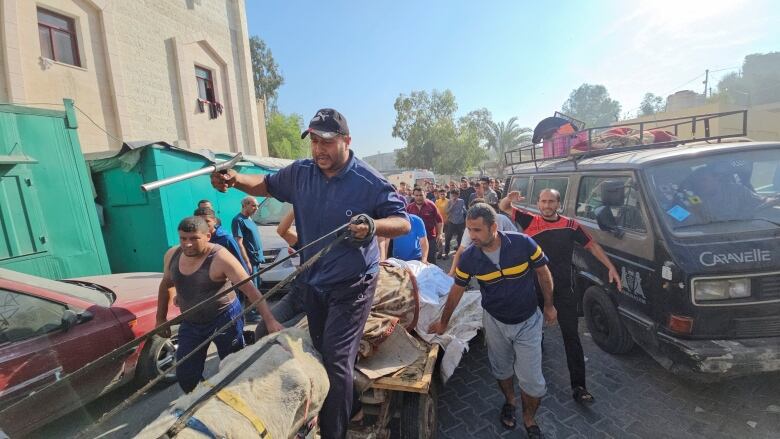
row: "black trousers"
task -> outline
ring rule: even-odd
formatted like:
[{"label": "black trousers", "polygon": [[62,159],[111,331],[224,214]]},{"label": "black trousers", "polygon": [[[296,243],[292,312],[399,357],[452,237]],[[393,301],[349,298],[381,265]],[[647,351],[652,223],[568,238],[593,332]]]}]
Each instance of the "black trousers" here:
[{"label": "black trousers", "polygon": [[427,262],[434,264],[436,263],[436,259],[438,248],[437,239],[429,236],[427,237],[429,248],[427,258]]},{"label": "black trousers", "polygon": [[456,239],[456,243],[454,247],[456,250],[460,244],[463,234],[465,230],[465,222],[460,224],[454,224],[448,222],[448,226],[446,231],[445,236],[444,254],[448,254],[450,250],[451,241],[454,236]]},{"label": "black trousers", "polygon": [[572,299],[567,299],[563,300],[555,300],[554,303],[558,313],[558,321],[561,332],[565,350],[572,389],[579,386],[586,387],[586,381],[585,376],[586,372],[585,365],[584,354],[578,330],[579,322],[579,314],[576,300]]},{"label": "black trousers", "polygon": [[[567,291],[564,287],[561,292],[557,287],[554,291],[554,305],[557,311],[557,317],[561,332],[565,350],[571,385],[572,389],[579,386],[586,387],[586,372],[584,354],[578,330],[579,324],[579,316],[578,301],[571,287]],[[537,294],[539,301],[539,306],[543,311],[543,297],[537,288]]]},{"label": "black trousers", "polygon": [[345,437],[350,417],[353,411],[353,372],[357,356],[359,344],[371,308],[378,275],[368,275],[352,284],[347,284],[323,291],[318,291],[306,285],[305,304],[310,334],[315,347],[320,352],[330,383],[330,388],[319,414],[321,434],[323,439],[341,439]]}]

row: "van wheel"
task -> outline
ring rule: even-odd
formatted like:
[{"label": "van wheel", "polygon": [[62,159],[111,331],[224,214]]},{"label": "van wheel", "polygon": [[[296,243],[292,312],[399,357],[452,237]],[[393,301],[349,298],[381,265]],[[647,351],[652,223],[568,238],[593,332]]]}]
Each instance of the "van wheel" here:
[{"label": "van wheel", "polygon": [[614,304],[601,288],[593,286],[585,291],[583,302],[584,313],[588,328],[596,344],[603,350],[612,354],[621,354],[629,352],[634,345],[634,341],[622,321]]}]

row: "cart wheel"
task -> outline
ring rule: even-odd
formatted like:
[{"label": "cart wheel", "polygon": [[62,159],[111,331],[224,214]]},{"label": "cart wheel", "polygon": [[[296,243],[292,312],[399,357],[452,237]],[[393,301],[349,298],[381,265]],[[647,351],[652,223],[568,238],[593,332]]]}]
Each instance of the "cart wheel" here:
[{"label": "cart wheel", "polygon": [[408,392],[403,393],[401,399],[402,404],[400,418],[400,439],[435,439],[437,435],[438,424],[437,417],[438,378],[434,376],[427,394],[414,393]]}]

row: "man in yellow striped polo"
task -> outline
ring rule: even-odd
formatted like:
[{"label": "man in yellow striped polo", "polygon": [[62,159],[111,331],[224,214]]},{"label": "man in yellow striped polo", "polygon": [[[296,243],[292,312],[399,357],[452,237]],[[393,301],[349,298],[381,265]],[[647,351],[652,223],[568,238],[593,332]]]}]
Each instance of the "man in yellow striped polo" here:
[{"label": "man in yellow striped polo", "polygon": [[[428,332],[440,334],[445,332],[450,318],[472,277],[476,277],[482,294],[483,320],[491,369],[506,400],[500,411],[500,419],[504,427],[512,429],[516,426],[513,378],[517,376],[521,394],[523,422],[529,438],[541,438],[541,432],[534,418],[542,396],[546,393],[546,383],[542,373],[542,358],[541,345],[543,322],[554,324],[558,316],[553,303],[553,278],[547,266],[548,260],[541,248],[533,239],[521,233],[497,231],[495,210],[486,203],[477,203],[468,210],[466,224],[472,243],[463,253],[455,270],[455,282],[452,286],[440,320],[433,323]],[[544,299],[544,312],[539,311],[533,276],[538,278]]]}]

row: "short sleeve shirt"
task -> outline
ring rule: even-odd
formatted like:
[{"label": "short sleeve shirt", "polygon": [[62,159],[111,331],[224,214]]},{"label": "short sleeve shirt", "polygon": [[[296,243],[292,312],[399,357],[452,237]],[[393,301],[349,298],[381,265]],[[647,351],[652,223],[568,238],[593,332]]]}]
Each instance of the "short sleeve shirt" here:
[{"label": "short sleeve shirt", "polygon": [[221,226],[217,225],[214,232],[211,237],[210,242],[221,245],[221,246],[226,248],[240,263],[245,270],[249,271],[246,263],[241,253],[239,246],[234,237],[225,231]]},{"label": "short sleeve shirt", "polygon": [[448,218],[447,217],[447,208],[449,204],[449,200],[445,198],[438,198],[434,202],[442,218],[443,222],[447,222]]},{"label": "short sleeve shirt", "polygon": [[[275,199],[294,204],[296,230],[302,247],[329,233],[348,222],[354,216],[362,213],[376,219],[398,216],[407,219],[404,202],[390,184],[374,168],[357,158],[351,150],[348,162],[338,175],[327,178],[312,159],[299,160],[273,174],[266,177],[268,191]],[[320,259],[309,269],[299,275],[300,281],[321,290],[355,281],[366,274],[378,271],[379,253],[375,238],[371,243],[361,248],[338,245]],[[306,261],[328,244],[330,240],[326,240],[303,251],[302,262]]]},{"label": "short sleeve shirt", "polygon": [[250,259],[249,263],[255,266],[265,261],[263,251],[262,244],[259,231],[256,225],[252,219],[240,213],[233,218],[231,225],[233,236],[237,238],[242,238],[242,243],[247,253],[248,258]]},{"label": "short sleeve shirt", "polygon": [[540,245],[550,261],[550,269],[553,276],[554,284],[557,291],[571,290],[572,286],[572,264],[573,252],[575,243],[587,248],[593,240],[577,221],[560,215],[556,221],[549,221],[538,215],[526,211],[514,209],[514,219],[523,229],[524,233],[530,236]]},{"label": "short sleeve shirt", "polygon": [[424,222],[428,237],[433,238],[437,237],[437,230],[436,225],[443,222],[442,218],[436,206],[432,201],[425,199],[421,207],[414,202],[409,204],[406,209],[408,213],[419,216]]},{"label": "short sleeve shirt", "polygon": [[422,256],[422,250],[420,242],[420,238],[426,238],[426,233],[425,226],[421,218],[413,214],[408,214],[411,225],[411,231],[407,234],[393,239],[393,257],[399,259],[407,261],[414,260],[420,260]]},{"label": "short sleeve shirt", "polygon": [[501,242],[498,265],[490,260],[479,247],[471,246],[464,251],[455,271],[455,283],[462,287],[466,287],[472,277],[477,277],[482,295],[482,308],[496,319],[505,324],[516,324],[525,321],[535,313],[538,305],[535,284],[535,269],[547,264],[548,260],[541,248],[535,241],[526,235],[515,232],[504,232],[498,231]]}]

